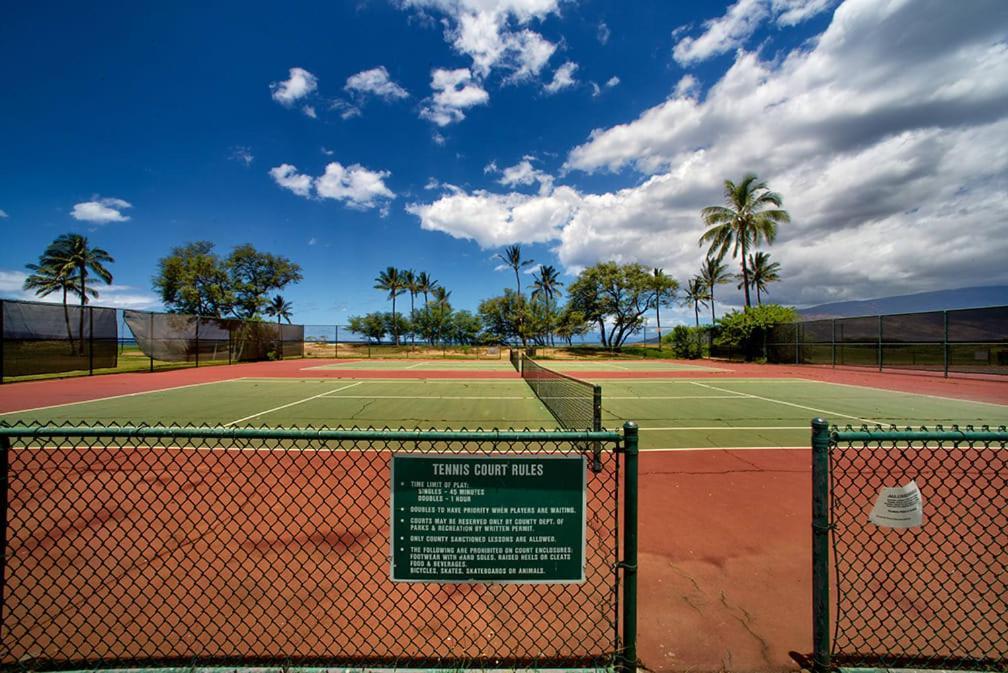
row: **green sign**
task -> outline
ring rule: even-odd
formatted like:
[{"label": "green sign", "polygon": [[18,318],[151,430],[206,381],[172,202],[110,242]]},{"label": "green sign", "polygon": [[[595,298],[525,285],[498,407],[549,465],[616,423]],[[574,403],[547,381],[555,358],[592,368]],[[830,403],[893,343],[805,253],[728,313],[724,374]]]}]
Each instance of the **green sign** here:
[{"label": "green sign", "polygon": [[583,456],[542,456],[432,455],[400,454],[392,457],[391,484],[391,577],[393,581],[551,583],[584,581],[585,501],[586,464]]}]

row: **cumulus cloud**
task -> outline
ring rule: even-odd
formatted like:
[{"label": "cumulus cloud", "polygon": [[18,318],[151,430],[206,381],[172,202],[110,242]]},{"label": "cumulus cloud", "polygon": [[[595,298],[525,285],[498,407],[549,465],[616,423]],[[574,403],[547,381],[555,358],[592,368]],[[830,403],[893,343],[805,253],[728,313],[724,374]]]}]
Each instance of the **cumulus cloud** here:
[{"label": "cumulus cloud", "polygon": [[473,106],[486,104],[490,96],[474,78],[467,68],[453,70],[435,69],[432,72],[431,86],[433,94],[421,109],[420,116],[440,126],[445,126],[460,121],[465,118],[464,110]]},{"label": "cumulus cloud", "polygon": [[[1008,240],[1003,231],[1008,215],[1008,77],[1008,4],[991,0],[968,12],[954,11],[942,0],[896,3],[850,0],[837,10],[829,27],[816,40],[772,62],[743,51],[701,100],[695,80],[682,80],[673,96],[624,124],[598,130],[567,155],[566,171],[636,170],[641,182],[622,189],[590,195],[562,186],[540,195],[452,192],[429,204],[410,204],[422,227],[476,240],[484,246],[551,241],[562,265],[571,272],[605,258],[663,267],[681,282],[697,272],[702,258],[700,208],[722,202],[723,181],[754,171],[782,196],[793,222],[782,226],[776,243],[767,250],[782,265],[783,281],[770,286],[771,299],[802,305],[972,285],[1008,284]],[[554,214],[553,219],[526,227],[512,223],[517,208]]]},{"label": "cumulus cloud", "polygon": [[[155,295],[145,293],[132,286],[126,285],[113,284],[95,286],[100,296],[92,303],[106,307],[140,309],[157,307],[161,304]],[[23,284],[29,274],[22,271],[0,269],[0,297],[52,303],[59,303],[63,300],[61,294],[56,293],[45,296],[39,296],[32,292],[23,290]]]},{"label": "cumulus cloud", "polygon": [[318,198],[341,201],[349,207],[362,210],[379,206],[382,199],[394,199],[395,195],[385,184],[383,180],[391,174],[387,171],[372,171],[358,164],[345,167],[339,162],[330,162],[321,176],[314,178],[307,174],[299,173],[296,167],[290,164],[282,164],[270,170],[270,174],[279,186],[305,198],[311,198],[313,194]]},{"label": "cumulus cloud", "polygon": [[544,85],[543,88],[547,93],[554,94],[561,90],[573,86],[576,82],[573,76],[578,67],[574,62],[567,61],[556,70],[552,80]]},{"label": "cumulus cloud", "polygon": [[483,79],[495,68],[509,70],[511,80],[523,80],[538,75],[556,49],[556,45],[528,27],[533,20],[541,20],[553,13],[558,13],[560,0],[418,0],[402,0],[401,6],[425,11],[435,11],[445,15],[445,38],[457,52],[470,57],[473,76]]},{"label": "cumulus cloud", "polygon": [[372,171],[358,164],[345,167],[338,162],[331,162],[326,166],[324,174],[315,180],[315,189],[319,197],[338,200],[353,208],[366,209],[375,207],[380,199],[393,199],[395,195],[385,184],[383,179],[392,174],[388,171]]},{"label": "cumulus cloud", "polygon": [[[739,0],[729,7],[725,15],[704,22],[702,34],[695,37],[684,37],[675,44],[672,57],[681,65],[687,66],[734,50],[744,45],[764,21],[771,19],[779,26],[784,27],[796,25],[832,7],[837,0]],[[686,30],[681,27],[673,33],[673,39]]]},{"label": "cumulus cloud", "polygon": [[317,77],[305,69],[298,67],[291,67],[289,71],[289,79],[271,83],[272,98],[283,105],[290,106],[316,90],[318,83]]},{"label": "cumulus cloud", "polygon": [[101,198],[96,196],[91,201],[81,202],[74,205],[71,214],[74,219],[99,224],[103,224],[111,222],[120,222],[130,220],[129,216],[123,215],[122,211],[133,206],[129,202],[116,198]]},{"label": "cumulus cloud", "polygon": [[612,88],[619,85],[621,81],[618,76],[613,76],[604,84],[608,88]]},{"label": "cumulus cloud", "polygon": [[407,98],[409,94],[404,88],[392,81],[387,70],[383,65],[356,73],[347,79],[344,89],[352,94],[364,96],[371,95],[390,101]]},{"label": "cumulus cloud", "polygon": [[287,189],[300,196],[307,197],[310,195],[312,184],[312,177],[298,172],[296,166],[285,163],[270,169],[269,173],[277,184],[282,188]]},{"label": "cumulus cloud", "polygon": [[499,184],[510,187],[525,186],[530,186],[538,183],[540,194],[547,194],[552,191],[554,178],[546,173],[535,168],[531,163],[536,159],[530,155],[525,155],[519,163],[499,170],[493,161],[484,168],[484,173],[500,173]]}]

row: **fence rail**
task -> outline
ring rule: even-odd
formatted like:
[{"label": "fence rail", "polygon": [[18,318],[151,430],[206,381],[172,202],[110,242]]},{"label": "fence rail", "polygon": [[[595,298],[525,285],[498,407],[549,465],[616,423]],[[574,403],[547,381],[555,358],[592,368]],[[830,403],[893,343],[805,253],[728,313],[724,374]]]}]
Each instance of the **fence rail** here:
[{"label": "fence rail", "polygon": [[916,668],[1008,671],[1008,583],[1008,429],[1001,427],[934,429],[831,429],[824,419],[812,421],[813,473],[813,595],[813,654],[797,658],[807,667],[822,672],[841,666],[881,668]]},{"label": "fence rail", "polygon": [[[522,666],[615,666],[628,673],[636,663],[637,426],[627,423],[622,432],[496,431],[461,432],[197,427],[0,425],[0,581],[0,670],[43,670],[151,666],[417,666],[503,668]],[[533,458],[587,456],[586,446],[602,445],[601,470],[585,469],[584,582],[556,584],[393,582],[390,576],[390,467],[392,456],[501,457],[516,461]]]}]

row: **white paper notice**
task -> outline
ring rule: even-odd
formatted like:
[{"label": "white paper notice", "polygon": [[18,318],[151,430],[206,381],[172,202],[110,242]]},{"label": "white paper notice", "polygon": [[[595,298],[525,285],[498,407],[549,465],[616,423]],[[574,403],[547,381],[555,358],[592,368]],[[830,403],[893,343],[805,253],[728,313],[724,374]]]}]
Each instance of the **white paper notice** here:
[{"label": "white paper notice", "polygon": [[921,493],[914,480],[901,487],[885,487],[881,489],[874,507],[869,516],[870,521],[880,527],[897,528],[907,528],[920,527],[922,523],[923,513]]}]

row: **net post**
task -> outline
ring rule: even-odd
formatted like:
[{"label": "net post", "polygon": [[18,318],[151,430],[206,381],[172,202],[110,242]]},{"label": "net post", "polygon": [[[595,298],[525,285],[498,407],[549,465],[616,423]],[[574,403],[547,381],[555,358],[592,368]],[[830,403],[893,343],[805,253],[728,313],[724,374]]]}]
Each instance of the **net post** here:
[{"label": "net post", "polygon": [[949,369],[949,357],[950,353],[949,342],[949,313],[946,309],[943,313],[944,330],[943,345],[943,363],[944,377],[948,379]]},{"label": "net post", "polygon": [[829,424],[827,420],[818,417],[811,420],[812,436],[812,562],[813,672],[818,673],[829,671],[830,667],[829,599],[829,544],[831,530],[829,516],[829,453],[830,449]]},{"label": "net post", "polygon": [[89,375],[94,375],[94,335],[93,312],[93,306],[88,306],[88,318],[89,338],[88,342],[89,348],[88,360],[89,366]]},{"label": "net post", "polygon": [[623,425],[625,462],[624,481],[624,515],[623,560],[620,564],[623,572],[623,642],[617,664],[617,673],[635,673],[637,660],[637,600],[638,528],[638,425],[632,421],[628,421]]}]

